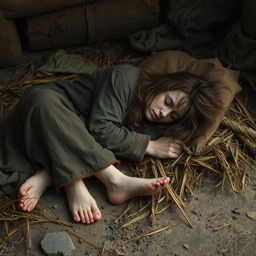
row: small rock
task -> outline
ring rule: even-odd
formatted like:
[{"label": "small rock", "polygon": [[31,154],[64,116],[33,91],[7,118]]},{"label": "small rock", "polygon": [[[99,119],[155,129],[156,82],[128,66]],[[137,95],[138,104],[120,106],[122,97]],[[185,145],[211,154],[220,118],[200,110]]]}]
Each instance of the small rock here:
[{"label": "small rock", "polygon": [[240,211],[237,207],[236,209],[232,210],[232,213],[239,215],[240,215],[241,212]]},{"label": "small rock", "polygon": [[52,206],[54,207],[52,208],[57,209],[58,207],[58,205],[56,204]]},{"label": "small rock", "polygon": [[183,246],[185,249],[189,249],[189,246],[187,244],[183,244]]},{"label": "small rock", "polygon": [[72,241],[68,235],[65,231],[59,231],[61,232],[57,232],[47,233],[44,237],[41,242],[41,246],[45,254],[48,255],[52,256],[56,255],[69,256],[73,253],[75,249],[74,245]]},{"label": "small rock", "polygon": [[236,220],[237,219],[239,218],[235,215],[233,215],[232,218]]},{"label": "small rock", "polygon": [[199,211],[195,210],[191,210],[191,214],[192,213],[196,215],[199,215]]},{"label": "small rock", "polygon": [[252,219],[256,219],[256,211],[251,211],[246,213],[247,217],[248,217]]},{"label": "small rock", "polygon": [[83,243],[83,239],[80,238],[78,241],[79,243]]}]

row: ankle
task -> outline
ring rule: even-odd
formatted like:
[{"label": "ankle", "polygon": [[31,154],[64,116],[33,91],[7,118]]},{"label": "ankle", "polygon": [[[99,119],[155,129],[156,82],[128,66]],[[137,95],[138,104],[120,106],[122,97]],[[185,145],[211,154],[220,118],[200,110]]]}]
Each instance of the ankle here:
[{"label": "ankle", "polygon": [[126,176],[115,167],[114,166],[110,166],[103,170],[102,170],[95,175],[98,179],[99,179],[107,186],[115,186],[119,184],[121,180]]}]

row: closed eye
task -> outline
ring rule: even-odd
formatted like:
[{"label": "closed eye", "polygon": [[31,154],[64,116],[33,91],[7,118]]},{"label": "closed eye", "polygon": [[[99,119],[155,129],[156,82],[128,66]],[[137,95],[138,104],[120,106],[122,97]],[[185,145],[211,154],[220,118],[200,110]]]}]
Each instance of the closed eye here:
[{"label": "closed eye", "polygon": [[170,96],[166,96],[165,101],[165,105],[168,106],[173,106],[174,104],[172,98]]}]

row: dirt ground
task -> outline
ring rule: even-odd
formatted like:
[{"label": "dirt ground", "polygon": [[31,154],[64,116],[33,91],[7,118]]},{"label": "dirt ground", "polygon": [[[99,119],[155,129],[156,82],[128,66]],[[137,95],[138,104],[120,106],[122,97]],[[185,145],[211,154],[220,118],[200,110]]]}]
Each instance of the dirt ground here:
[{"label": "dirt ground", "polygon": [[[156,221],[153,227],[149,216],[135,223],[123,228],[120,227],[128,220],[127,216],[135,210],[136,206],[117,221],[115,221],[127,207],[127,203],[116,206],[108,203],[106,191],[103,185],[92,177],[86,181],[89,190],[98,203],[102,213],[102,219],[96,223],[88,225],[74,223],[69,212],[67,202],[63,192],[57,193],[52,187],[43,195],[39,203],[46,211],[60,220],[69,222],[73,225],[70,229],[87,239],[93,246],[70,234],[69,234],[75,246],[75,251],[73,255],[81,256],[86,255],[90,256],[103,255],[148,256],[214,256],[218,255],[229,256],[251,256],[256,255],[256,219],[248,218],[247,213],[256,210],[256,171],[250,170],[251,176],[250,183],[245,190],[236,194],[230,192],[228,188],[214,188],[213,183],[208,176],[204,180],[203,185],[195,191],[195,195],[190,202],[186,202],[186,213],[192,223],[193,229],[188,226],[183,216],[177,207],[172,206],[156,216]],[[23,238],[25,233],[21,230],[17,233],[7,245],[7,251],[1,254],[7,256],[26,255],[44,255],[40,245],[41,240],[47,232],[53,232],[64,230],[63,226],[47,222],[31,226],[32,248],[26,253],[26,243]],[[153,235],[130,241],[133,238],[157,228],[164,227],[171,224],[178,224],[173,227]],[[250,107],[255,114],[255,91],[247,95],[250,95]],[[142,198],[134,203],[146,204],[148,198]],[[0,232],[1,238],[4,233],[2,225]],[[101,250],[105,242],[105,250]],[[8,71],[1,70],[1,74]]]},{"label": "dirt ground", "polygon": [[[88,225],[73,223],[67,206],[67,202],[64,194],[60,193],[56,193],[54,189],[51,189],[44,194],[39,204],[48,212],[61,220],[70,222],[74,225],[71,229],[85,238],[90,242],[97,246],[102,247],[104,243],[107,250],[112,249],[120,255],[131,256],[156,256],[160,255],[177,256],[213,256],[217,255],[230,256],[251,256],[256,255],[256,220],[248,218],[246,214],[251,211],[256,211],[256,174],[251,179],[251,185],[247,187],[245,191],[241,192],[236,195],[230,192],[214,189],[210,182],[206,181],[204,185],[196,190],[195,197],[191,202],[187,204],[186,211],[187,215],[192,223],[193,228],[189,227],[179,210],[174,206],[159,214],[156,221],[155,228],[169,225],[173,223],[179,223],[175,227],[168,229],[157,234],[132,241],[126,244],[121,244],[126,241],[152,230],[152,226],[149,216],[142,220],[127,227],[120,228],[125,221],[123,217],[119,222],[115,223],[115,219],[121,214],[126,207],[127,203],[117,206],[113,206],[107,202],[105,187],[95,179],[88,179],[87,184],[89,189],[98,203],[103,215],[102,220],[96,223]],[[47,232],[54,232],[63,230],[63,227],[53,223],[43,223],[32,226],[32,247],[28,255],[44,255],[40,246],[40,241]],[[26,255],[25,249],[26,245],[25,240],[22,241],[23,233],[19,232],[14,237],[8,247],[9,254],[7,251],[4,256]],[[78,238],[70,235],[76,249],[74,255],[86,255],[95,256],[100,255],[100,249],[94,247],[86,243],[81,243]],[[105,253],[102,255],[116,255],[113,253]],[[225,225],[229,226],[218,230]],[[146,197],[141,201],[146,202]]]}]

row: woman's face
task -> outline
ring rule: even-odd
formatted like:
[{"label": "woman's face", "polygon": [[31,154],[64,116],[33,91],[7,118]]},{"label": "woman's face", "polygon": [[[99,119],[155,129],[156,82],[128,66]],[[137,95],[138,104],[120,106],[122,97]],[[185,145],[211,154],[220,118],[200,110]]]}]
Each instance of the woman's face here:
[{"label": "woman's face", "polygon": [[183,92],[178,90],[173,90],[175,91],[168,91],[164,93],[162,93],[154,97],[150,104],[146,107],[145,116],[148,121],[150,121],[160,123],[168,123],[176,120],[182,118],[188,109],[189,103],[188,105],[189,99],[187,94]]}]

